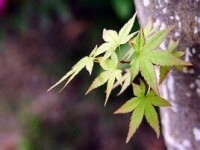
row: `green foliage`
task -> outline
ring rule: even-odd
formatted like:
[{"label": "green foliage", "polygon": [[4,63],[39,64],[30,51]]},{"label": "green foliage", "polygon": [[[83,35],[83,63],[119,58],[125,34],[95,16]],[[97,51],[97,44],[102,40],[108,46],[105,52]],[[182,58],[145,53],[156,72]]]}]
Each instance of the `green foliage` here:
[{"label": "green foliage", "polygon": [[106,59],[109,58],[116,49],[118,47],[123,44],[127,43],[136,33],[137,32],[129,34],[133,26],[133,24],[135,20],[136,15],[134,15],[121,29],[118,34],[116,31],[112,30],[108,30],[104,29],[103,32],[103,38],[105,42],[99,47],[94,55],[95,56],[97,56],[103,53],[105,53],[104,57],[102,58]]},{"label": "green foliage", "polygon": [[154,106],[164,107],[167,106],[171,106],[169,102],[166,100],[155,94],[154,91],[151,91],[146,94],[146,89],[145,85],[143,81],[142,80],[140,85],[138,85],[134,83],[133,86],[133,92],[136,97],[135,97],[128,101],[120,108],[114,113],[116,114],[133,112],[131,119],[131,123],[130,121],[128,136],[126,142],[128,142],[135,132],[138,127],[141,123],[143,116],[145,116],[147,121],[150,125],[155,131],[157,135],[158,138],[160,134],[159,127],[159,122],[157,113],[155,110]]},{"label": "green foliage", "polygon": [[[180,70],[184,66],[188,66],[192,64],[190,62],[186,62],[180,58],[184,54],[175,50],[178,45],[178,41],[171,40],[166,51],[162,50],[159,46],[165,39],[168,34],[173,28],[172,26],[157,32],[158,28],[159,27],[153,28],[151,19],[146,26],[138,31],[131,34],[131,32],[135,19],[136,15],[134,15],[121,29],[118,33],[113,30],[103,30],[103,38],[105,42],[98,47],[96,46],[89,56],[83,58],[60,80],[47,91],[50,90],[66,80],[65,86],[85,67],[91,75],[92,72],[93,64],[96,63],[100,65],[103,70],[95,79],[87,91],[86,94],[95,89],[107,83],[105,106],[107,102],[111,91],[118,86],[122,87],[118,95],[122,93],[132,84],[134,97],[129,100],[120,108],[115,113],[115,114],[132,112],[131,121],[130,120],[129,130],[126,142],[129,142],[130,139],[134,134],[141,123],[144,116],[149,124],[154,130],[158,138],[160,134],[158,116],[154,106],[161,107],[171,106],[169,102],[159,96],[158,86],[166,77],[170,70],[174,67]],[[130,46],[126,52],[123,52],[123,56],[117,56],[116,50],[120,49],[121,44],[122,45]],[[155,66],[160,66],[160,80],[156,75]],[[138,78],[140,81],[140,85],[136,84]]]},{"label": "green foliage", "polygon": [[61,90],[68,85],[69,82],[84,68],[86,68],[86,69],[89,73],[90,75],[92,72],[93,67],[94,61],[93,63],[94,59],[94,53],[97,49],[97,47],[95,47],[89,56],[86,56],[83,58],[73,66],[71,70],[64,76],[54,85],[47,91],[49,91],[64,81],[67,80],[66,84],[65,85]]},{"label": "green foliage", "polygon": [[105,71],[100,74],[93,82],[86,93],[86,94],[90,92],[92,90],[106,83],[107,81],[107,86],[106,95],[105,106],[106,104],[108,99],[114,84],[116,78],[118,82],[121,82],[122,75],[122,71],[119,69],[117,69],[118,60],[117,57],[116,53],[114,53],[111,55],[111,59],[101,60],[104,58],[99,58],[100,65]]}]

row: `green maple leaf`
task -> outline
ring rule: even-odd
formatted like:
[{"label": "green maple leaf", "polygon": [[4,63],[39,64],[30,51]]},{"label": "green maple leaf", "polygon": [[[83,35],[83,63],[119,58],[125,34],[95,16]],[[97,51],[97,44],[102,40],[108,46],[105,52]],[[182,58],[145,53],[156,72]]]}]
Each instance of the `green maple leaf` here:
[{"label": "green maple leaf", "polygon": [[97,77],[93,82],[89,88],[86,93],[87,94],[94,89],[101,86],[107,82],[106,97],[105,104],[104,104],[105,106],[107,102],[112,89],[113,89],[114,84],[115,80],[116,80],[121,83],[122,75],[122,71],[118,69],[117,70],[118,59],[116,53],[114,53],[111,55],[111,59],[101,60],[104,58],[98,58],[98,61],[99,59],[101,67],[106,71],[104,71],[98,76]]},{"label": "green maple leaf", "polygon": [[153,33],[153,23],[151,18],[149,18],[147,23],[144,28],[143,33],[144,31],[144,36],[146,37]]},{"label": "green maple leaf", "polygon": [[[170,40],[168,47],[168,52],[175,56],[175,57],[179,58],[183,56],[184,54],[184,53],[180,51],[176,51],[176,49],[178,45],[179,41],[176,41],[176,42],[172,40]],[[167,75],[173,67],[174,66],[161,66],[160,69],[160,77],[159,82],[162,83],[166,77]],[[178,70],[182,71],[183,67],[184,66],[176,65],[175,64],[175,68]]]},{"label": "green maple leaf", "polygon": [[133,135],[136,131],[140,125],[143,119],[144,114],[145,110],[145,106],[144,103],[141,103],[137,106],[139,107],[136,107],[132,114],[129,126],[129,129],[128,134],[126,139],[126,143],[128,143]]},{"label": "green maple leaf", "polygon": [[62,77],[59,81],[47,90],[48,91],[52,90],[54,88],[63,82],[66,81],[65,85],[64,86],[60,91],[64,89],[73,78],[84,68],[86,68],[86,69],[89,73],[91,75],[93,67],[95,57],[94,59],[94,55],[97,49],[97,45],[92,51],[89,56],[86,56],[84,57],[75,64],[70,71],[66,73],[66,75]]},{"label": "green maple leaf", "polygon": [[157,47],[162,43],[166,36],[172,29],[172,27],[169,27],[156,33],[145,39],[143,32],[143,30],[141,30],[136,38],[136,40],[134,40],[133,45],[134,51],[131,63],[130,72],[131,70],[131,76],[132,80],[136,77],[139,72],[141,72],[141,74],[152,89],[158,94],[159,94],[158,89],[157,77],[156,76],[154,65],[163,66],[177,66],[175,65],[182,66],[187,66],[192,64],[188,62],[186,62],[180,59],[173,54],[167,51],[163,51]]},{"label": "green maple leaf", "polygon": [[[103,70],[94,80],[88,89],[86,93],[87,94],[91,91],[107,83],[106,93],[105,106],[107,102],[112,90],[121,84],[121,89],[118,95],[122,93],[132,84],[134,97],[129,100],[114,113],[117,114],[132,113],[129,126],[129,129],[126,141],[127,143],[135,133],[142,122],[143,118],[145,118],[156,134],[158,138],[160,134],[158,115],[154,107],[162,107],[171,106],[169,102],[163,98],[159,96],[158,86],[166,77],[166,76],[173,67],[180,70],[185,66],[191,65],[191,63],[180,59],[184,54],[183,52],[175,51],[178,45],[178,41],[174,42],[171,39],[168,46],[168,50],[165,51],[158,47],[164,41],[169,32],[173,29],[173,25],[158,32],[159,26],[153,28],[153,24],[151,18],[145,27],[136,32],[130,33],[135,20],[136,14],[118,31],[103,29],[103,36],[104,43],[98,47],[96,46],[89,55],[84,57],[74,65],[70,71],[48,90],[49,91],[63,82],[66,82],[64,86],[61,90],[68,85],[68,84],[82,69],[86,68],[90,75],[92,73],[94,62],[99,64]],[[130,49],[123,48],[122,55],[118,56],[115,51],[122,45],[127,47],[129,43]],[[138,74],[141,75],[144,82],[140,79],[140,85],[133,83]],[[155,70],[156,65],[160,70],[160,79],[158,84],[158,82]],[[119,56],[120,60],[117,60]]]},{"label": "green maple leaf", "polygon": [[141,29],[138,34],[135,38],[131,40],[131,43],[134,50],[139,51],[143,48],[145,42],[144,33],[142,29]]},{"label": "green maple leaf", "polygon": [[145,36],[146,38],[150,36],[154,33],[157,32],[160,26],[160,24],[158,24],[158,25],[154,27],[153,24],[152,18],[150,17],[149,16],[147,24],[145,25],[143,30],[144,34],[144,38]]},{"label": "green maple leaf", "polygon": [[136,14],[121,28],[121,29],[118,34],[117,32],[113,30],[109,30],[105,29],[103,31],[103,38],[105,42],[101,45],[99,47],[94,55],[97,56],[105,52],[104,59],[105,59],[111,56],[111,55],[116,49],[118,47],[123,44],[127,43],[136,33],[137,32],[133,33],[130,34],[132,28],[135,20]]},{"label": "green maple leaf", "polygon": [[140,86],[136,84],[133,84],[133,90],[135,97],[129,100],[116,111],[115,110],[115,114],[120,114],[133,112],[131,118],[131,122],[130,120],[128,135],[126,141],[126,142],[130,142],[129,141],[134,134],[141,123],[144,116],[149,124],[154,130],[156,133],[156,134],[158,138],[160,134],[159,125],[159,121],[157,113],[154,107],[155,106],[163,107],[170,106],[172,105],[166,100],[165,99],[158,96],[152,91],[145,95],[146,92],[145,85],[141,80],[141,82]]},{"label": "green maple leaf", "polygon": [[116,95],[118,96],[122,94],[129,86],[130,84],[131,86],[131,77],[130,70],[126,70],[126,73],[122,76],[121,81],[116,81],[113,87],[113,89],[120,85],[121,85],[121,89],[119,93]]}]

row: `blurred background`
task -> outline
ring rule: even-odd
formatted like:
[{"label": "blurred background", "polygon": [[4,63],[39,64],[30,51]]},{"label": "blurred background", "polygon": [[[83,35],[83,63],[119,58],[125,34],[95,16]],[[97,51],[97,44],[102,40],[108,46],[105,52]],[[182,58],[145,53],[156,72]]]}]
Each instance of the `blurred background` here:
[{"label": "blurred background", "polygon": [[[125,141],[128,129],[130,114],[122,115],[114,115],[113,112],[132,96],[132,91],[130,88],[124,95],[117,97],[115,96],[119,89],[115,90],[112,94],[108,103],[107,107],[103,107],[105,96],[104,91],[105,87],[98,89],[86,96],[84,95],[87,88],[100,71],[97,67],[90,78],[86,71],[82,71],[61,93],[58,92],[60,87],[48,93],[45,91],[65,74],[79,59],[88,54],[93,49],[96,44],[101,44],[102,40],[102,32],[103,28],[118,30],[135,12],[133,0],[33,0],[0,0],[0,150],[104,150],[164,150],[165,148],[162,136],[158,141],[155,134],[144,120],[140,128],[129,144],[125,144]],[[139,26],[137,22],[133,30],[137,30]]]}]

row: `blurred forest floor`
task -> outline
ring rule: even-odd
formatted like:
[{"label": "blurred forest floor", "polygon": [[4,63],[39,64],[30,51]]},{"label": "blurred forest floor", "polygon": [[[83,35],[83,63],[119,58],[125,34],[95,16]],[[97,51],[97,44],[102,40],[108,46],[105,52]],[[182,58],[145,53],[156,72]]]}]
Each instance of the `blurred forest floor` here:
[{"label": "blurred forest floor", "polygon": [[[77,150],[81,149],[86,150],[129,150],[133,149],[138,150],[164,150],[165,148],[162,136],[158,141],[150,127],[146,125],[145,121],[139,130],[129,144],[125,144],[125,140],[128,129],[129,119],[130,115],[113,115],[113,112],[126,100],[131,97],[131,89],[127,95],[123,95],[117,98],[113,94],[106,108],[103,108],[104,94],[102,89],[94,91],[92,94],[85,96],[84,94],[91,81],[94,79],[95,75],[91,77],[83,71],[80,75],[73,80],[71,84],[59,94],[57,89],[48,93],[45,91],[70,69],[70,67],[82,57],[88,54],[96,43],[101,43],[101,34],[103,27],[117,29],[133,14],[134,8],[123,19],[116,13],[114,5],[122,5],[111,2],[94,1],[97,3],[86,3],[78,0],[65,2],[56,1],[62,5],[66,5],[68,9],[64,9],[61,14],[69,13],[62,20],[59,14],[55,15],[55,10],[63,8],[55,8],[51,4],[50,11],[45,10],[48,0],[45,4],[45,7],[41,5],[43,11],[36,16],[31,16],[37,9],[18,20],[17,15],[13,15],[13,9],[20,15],[19,8],[23,10],[35,2],[30,2],[25,5],[21,2],[11,3],[7,4],[7,10],[5,14],[2,14],[0,26],[1,27],[0,64],[0,150]],[[46,18],[40,16],[46,11]],[[131,1],[126,1],[128,5],[133,5]],[[95,70],[97,75],[99,70]],[[28,21],[31,25],[27,26]]]}]

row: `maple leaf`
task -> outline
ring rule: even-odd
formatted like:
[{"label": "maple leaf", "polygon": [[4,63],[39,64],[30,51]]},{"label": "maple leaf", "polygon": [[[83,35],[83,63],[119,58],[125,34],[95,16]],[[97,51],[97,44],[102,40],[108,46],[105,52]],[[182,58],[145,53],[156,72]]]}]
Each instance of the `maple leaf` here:
[{"label": "maple leaf", "polygon": [[129,126],[128,137],[127,135],[126,143],[128,143],[131,138],[134,134],[141,123],[144,116],[149,124],[154,130],[156,133],[156,134],[158,138],[160,134],[159,125],[159,121],[157,113],[154,107],[155,106],[163,107],[170,106],[172,105],[166,100],[165,99],[158,96],[152,91],[145,95],[146,91],[144,82],[143,81],[139,81],[141,82],[140,85],[134,84],[133,85],[133,90],[135,97],[129,100],[116,111],[113,113],[118,114],[122,114],[132,112],[131,120]]},{"label": "maple leaf", "polygon": [[148,20],[147,24],[145,25],[143,29],[144,35],[144,37],[148,38],[150,36],[154,33],[158,31],[161,24],[162,23],[157,24],[159,25],[153,26],[153,22],[151,17],[149,17]]},{"label": "maple leaf", "polygon": [[132,80],[136,77],[139,72],[141,72],[141,74],[153,90],[154,90],[159,96],[157,79],[154,67],[154,65],[163,66],[177,66],[175,65],[183,66],[187,66],[191,65],[191,63],[183,61],[170,52],[164,51],[158,48],[158,46],[162,43],[166,36],[172,29],[172,27],[169,27],[156,33],[145,39],[143,32],[141,29],[136,39],[133,43],[133,47],[135,51],[132,58],[130,70],[131,72],[131,76]]},{"label": "maple leaf", "polygon": [[[94,80],[88,89],[86,93],[87,94],[91,91],[107,83],[105,105],[107,102],[112,90],[121,84],[121,89],[118,95],[122,93],[132,84],[134,97],[129,100],[116,111],[115,114],[126,113],[132,112],[126,142],[128,142],[134,134],[145,117],[147,121],[156,133],[157,137],[159,137],[160,133],[158,116],[155,107],[162,107],[171,106],[168,101],[159,96],[158,86],[166,77],[166,76],[173,67],[180,70],[185,66],[191,65],[191,63],[180,59],[184,54],[183,52],[175,51],[178,45],[178,41],[169,40],[168,50],[164,51],[159,47],[173,27],[171,26],[158,32],[160,24],[154,28],[151,18],[146,26],[138,31],[131,33],[136,14],[120,29],[119,33],[113,30],[103,30],[103,39],[105,42],[98,47],[96,46],[89,55],[83,58],[73,66],[71,70],[49,89],[48,91],[65,81],[66,83],[62,89],[85,67],[91,76],[94,62],[99,64],[103,70]],[[142,75],[142,80],[140,80],[140,85],[132,83],[136,77],[140,77],[138,75]],[[160,77],[159,84],[157,78],[155,71],[155,67],[160,68]],[[121,49],[120,45],[123,45],[122,56],[120,51],[119,57],[116,53],[117,48]],[[130,46],[129,48],[123,48],[124,46]],[[101,53],[104,55],[100,57]]]},{"label": "maple leaf", "polygon": [[133,33],[130,34],[132,28],[135,20],[136,14],[135,12],[135,14],[121,29],[118,34],[117,32],[113,30],[109,30],[105,29],[103,31],[103,40],[106,42],[99,46],[99,47],[94,55],[97,56],[105,52],[104,59],[106,59],[110,57],[114,50],[115,52],[116,48],[123,44],[127,43],[137,32]]},{"label": "maple leaf", "polygon": [[[168,46],[168,50],[167,52],[171,53],[173,55],[178,58],[182,57],[184,54],[184,52],[178,51],[176,51],[176,49],[178,45],[179,41],[176,41],[176,42],[172,40],[171,39]],[[161,66],[160,69],[160,75],[159,79],[160,85],[166,77],[167,75],[173,67],[174,66]],[[182,71],[183,67],[184,66],[176,65],[175,64],[175,68],[178,70]]]},{"label": "maple leaf", "polygon": [[116,80],[121,83],[122,75],[122,71],[118,69],[117,70],[118,59],[116,53],[114,53],[111,55],[111,59],[107,59],[102,61],[103,57],[97,59],[100,61],[100,62],[101,67],[106,71],[104,71],[98,76],[96,78],[92,83],[88,90],[87,90],[86,94],[87,94],[94,89],[98,87],[99,87],[107,82],[106,97],[106,99],[104,104],[105,106],[107,102],[112,89],[114,85],[115,80]]},{"label": "maple leaf", "polygon": [[75,64],[70,71],[65,74],[67,75],[65,75],[55,84],[46,91],[48,91],[52,90],[54,88],[66,80],[67,80],[64,86],[60,91],[62,91],[75,76],[84,68],[86,68],[86,69],[89,73],[91,75],[93,67],[94,61],[94,54],[97,49],[97,45],[92,51],[89,56],[86,56],[84,57]]},{"label": "maple leaf", "polygon": [[122,94],[128,87],[130,84],[131,86],[131,77],[130,70],[126,70],[125,74],[122,76],[121,81],[116,81],[115,84],[114,84],[112,89],[116,88],[117,86],[121,85],[121,89],[119,93],[116,95],[118,96]]}]

